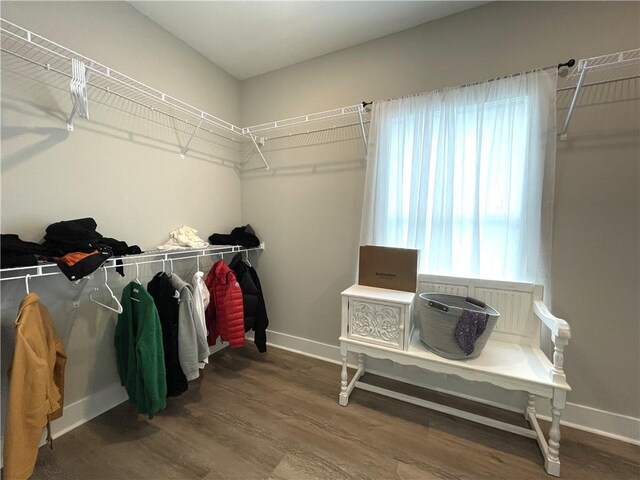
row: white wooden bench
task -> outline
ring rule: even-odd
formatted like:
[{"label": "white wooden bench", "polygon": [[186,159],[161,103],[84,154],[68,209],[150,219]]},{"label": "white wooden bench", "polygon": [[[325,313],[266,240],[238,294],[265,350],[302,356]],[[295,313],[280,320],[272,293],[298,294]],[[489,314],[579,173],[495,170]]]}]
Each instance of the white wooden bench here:
[{"label": "white wooden bench", "polygon": [[[552,475],[559,476],[560,418],[565,406],[567,393],[570,389],[563,368],[563,351],[571,336],[569,323],[552,315],[542,302],[542,286],[534,284],[421,275],[417,292],[438,292],[472,297],[482,300],[499,311],[500,317],[487,344],[479,357],[468,360],[450,360],[432,353],[420,342],[418,329],[413,327],[411,305],[419,300],[418,296],[411,293],[355,285],[342,292],[342,327],[340,339],[342,362],[341,387],[339,403],[345,407],[355,387],[381,394],[514,433],[537,439],[545,460],[545,470]],[[365,372],[365,356],[391,360],[400,364],[415,366],[429,371],[455,375],[471,381],[487,382],[506,389],[523,391],[529,394],[523,413],[531,428],[525,428],[413,397],[358,381]],[[548,443],[537,421],[535,409],[536,396],[550,399],[552,416]],[[553,363],[549,360],[540,348],[541,327],[549,328],[554,346]],[[347,373],[348,352],[358,353],[358,365],[356,373],[349,383]]]}]

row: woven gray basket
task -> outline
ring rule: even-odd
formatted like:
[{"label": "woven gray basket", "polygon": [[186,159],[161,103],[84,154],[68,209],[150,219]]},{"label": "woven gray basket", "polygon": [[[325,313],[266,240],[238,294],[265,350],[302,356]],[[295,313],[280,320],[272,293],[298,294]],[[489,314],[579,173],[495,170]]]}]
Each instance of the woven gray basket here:
[{"label": "woven gray basket", "polygon": [[[420,293],[419,307],[420,339],[427,347],[435,353],[446,358],[455,359],[469,359],[479,356],[496,324],[500,314],[493,308],[476,299],[447,294],[433,293]],[[485,331],[479,336],[474,345],[474,350],[469,356],[461,349],[456,340],[454,333],[457,324],[464,309],[489,314]]]}]

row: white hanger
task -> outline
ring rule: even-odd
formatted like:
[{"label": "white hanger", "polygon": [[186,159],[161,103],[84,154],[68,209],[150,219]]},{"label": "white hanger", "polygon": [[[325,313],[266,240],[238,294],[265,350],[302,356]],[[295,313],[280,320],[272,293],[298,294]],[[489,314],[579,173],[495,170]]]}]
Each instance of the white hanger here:
[{"label": "white hanger", "polygon": [[139,284],[141,285],[141,283],[139,279],[139,264],[137,263],[135,263],[136,271],[136,275],[134,281]]},{"label": "white hanger", "polygon": [[108,305],[104,304],[93,298],[94,293],[100,289],[97,287],[95,287],[93,292],[92,292],[89,297],[91,301],[101,306],[119,314],[123,313],[123,308],[111,289],[108,285],[107,269],[103,266],[102,268],[104,273],[105,280],[104,285],[110,294],[112,301],[113,299],[118,307],[114,308]]},{"label": "white hanger", "polygon": [[31,276],[30,274],[26,274],[25,277],[25,283],[26,293],[29,294],[30,294],[29,283],[29,279]]},{"label": "white hanger", "polygon": [[249,260],[248,250],[245,250],[245,258],[244,260],[246,264],[250,267],[252,267],[252,266]]},{"label": "white hanger", "polygon": [[169,260],[171,272],[169,273],[173,274],[174,273],[173,258],[170,258]]}]

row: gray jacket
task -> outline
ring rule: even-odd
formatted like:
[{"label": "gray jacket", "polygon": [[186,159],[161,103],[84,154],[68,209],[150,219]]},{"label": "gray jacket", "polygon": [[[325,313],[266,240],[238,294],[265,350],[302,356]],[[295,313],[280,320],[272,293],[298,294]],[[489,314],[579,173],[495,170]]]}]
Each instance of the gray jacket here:
[{"label": "gray jacket", "polygon": [[192,287],[175,274],[170,275],[171,284],[179,293],[178,342],[178,353],[180,365],[187,380],[190,381],[198,378],[199,374],[198,343],[195,322]]}]

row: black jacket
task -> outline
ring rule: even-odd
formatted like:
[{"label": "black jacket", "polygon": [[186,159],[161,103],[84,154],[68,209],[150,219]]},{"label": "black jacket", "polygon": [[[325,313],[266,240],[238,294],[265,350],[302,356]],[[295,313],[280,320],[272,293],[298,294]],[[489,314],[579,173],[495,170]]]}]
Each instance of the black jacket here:
[{"label": "black jacket", "polygon": [[160,272],[148,283],[147,288],[148,293],[152,296],[159,314],[162,331],[167,387],[167,396],[176,396],[181,394],[188,389],[187,381],[179,362],[178,347],[178,334],[179,314],[178,297],[176,297],[176,290],[172,285],[169,276],[163,272]]},{"label": "black jacket", "polygon": [[255,248],[260,245],[260,241],[251,226],[248,224],[244,226],[235,227],[230,234],[223,234],[215,233],[209,236],[209,242],[213,245],[241,245],[247,248]]},{"label": "black jacket", "polygon": [[21,240],[16,234],[2,234],[0,237],[0,256],[1,268],[7,268],[38,265],[38,256],[44,256],[49,253],[48,249],[37,243]]},{"label": "black jacket", "polygon": [[253,330],[255,333],[254,338],[254,342],[257,348],[261,352],[266,352],[266,330],[268,326],[268,320],[264,298],[260,282],[256,270],[244,261],[240,253],[234,256],[229,265],[236,275],[236,279],[240,285],[243,295],[244,325],[246,331]]},{"label": "black jacket", "polygon": [[[89,274],[100,266],[110,255],[119,256],[141,253],[141,249],[136,245],[129,246],[126,242],[104,237],[96,230],[97,224],[93,218],[88,217],[74,220],[56,222],[48,226],[46,232],[42,246],[48,250],[53,258],[68,277],[74,280]],[[84,262],[84,265],[69,265],[59,259],[66,254],[80,252],[89,253],[97,250],[99,254]],[[120,275],[124,276],[123,266],[118,266],[116,270]],[[121,265],[123,263],[118,259],[117,263]]]}]

